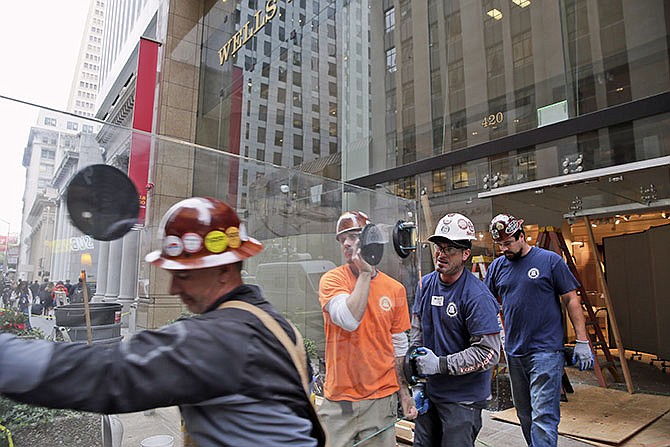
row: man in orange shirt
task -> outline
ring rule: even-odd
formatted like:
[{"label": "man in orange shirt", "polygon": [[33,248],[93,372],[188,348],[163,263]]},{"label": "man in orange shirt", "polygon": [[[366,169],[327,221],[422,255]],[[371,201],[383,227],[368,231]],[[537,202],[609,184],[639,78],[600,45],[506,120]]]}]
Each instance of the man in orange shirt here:
[{"label": "man in orange shirt", "polygon": [[324,388],[325,398],[319,410],[328,434],[331,447],[350,446],[369,437],[374,437],[374,446],[396,446],[394,424],[397,417],[397,391],[400,397],[404,415],[413,420],[417,415],[417,411],[402,372],[403,361],[409,343],[405,333],[410,327],[409,315],[405,289],[403,285],[364,261],[360,255],[359,234],[363,227],[370,222],[368,217],[360,211],[342,213],[337,223],[336,237],[341,247],[346,264],[332,270],[322,276],[319,289],[319,297],[324,316],[326,340],[326,374]]}]

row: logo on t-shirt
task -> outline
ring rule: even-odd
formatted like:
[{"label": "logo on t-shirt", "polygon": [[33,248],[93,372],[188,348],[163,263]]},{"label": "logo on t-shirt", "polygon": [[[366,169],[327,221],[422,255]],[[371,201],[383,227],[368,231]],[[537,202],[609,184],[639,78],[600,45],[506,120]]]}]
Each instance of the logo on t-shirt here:
[{"label": "logo on t-shirt", "polygon": [[538,269],[534,267],[530,269],[529,269],[527,274],[530,279],[535,279],[539,277],[540,273]]},{"label": "logo on t-shirt", "polygon": [[434,306],[443,306],[444,298],[443,296],[432,296],[431,299],[431,305]]},{"label": "logo on t-shirt", "polygon": [[392,304],[390,298],[386,296],[382,296],[379,301],[380,308],[385,311],[390,311],[392,308]]},{"label": "logo on t-shirt", "polygon": [[457,316],[458,312],[457,310],[457,306],[453,302],[449,302],[447,305],[446,310],[447,315],[452,318]]}]

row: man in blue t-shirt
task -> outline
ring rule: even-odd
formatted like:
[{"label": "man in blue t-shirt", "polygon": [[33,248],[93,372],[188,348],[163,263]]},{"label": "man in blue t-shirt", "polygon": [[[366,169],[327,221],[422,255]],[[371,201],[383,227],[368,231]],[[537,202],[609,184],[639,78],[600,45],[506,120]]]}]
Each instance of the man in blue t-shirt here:
[{"label": "man in blue t-shirt", "polygon": [[422,383],[413,388],[418,408],[422,407],[422,412],[415,421],[414,446],[421,447],[473,446],[481,427],[481,412],[491,395],[491,368],[497,363],[500,352],[499,305],[483,282],[463,267],[471,253],[472,240],[476,238],[473,222],[461,214],[449,213],[438,222],[434,234],[427,239],[434,244],[435,271],[424,276],[416,291],[412,314],[411,345],[417,354],[416,364],[419,375],[428,378],[424,391]]},{"label": "man in blue t-shirt", "polygon": [[502,299],[502,310],[505,329],[505,347],[514,403],[526,443],[535,447],[556,446],[558,439],[558,426],[560,419],[560,399],[564,354],[561,299],[564,303],[575,330],[577,339],[573,359],[582,370],[592,367],[593,359],[587,336],[580,296],[575,291],[580,285],[561,257],[554,252],[531,246],[527,244],[522,220],[506,214],[500,214],[492,219],[489,230],[493,240],[501,249],[504,256],[497,257],[490,266],[486,275],[485,282],[493,294]]}]

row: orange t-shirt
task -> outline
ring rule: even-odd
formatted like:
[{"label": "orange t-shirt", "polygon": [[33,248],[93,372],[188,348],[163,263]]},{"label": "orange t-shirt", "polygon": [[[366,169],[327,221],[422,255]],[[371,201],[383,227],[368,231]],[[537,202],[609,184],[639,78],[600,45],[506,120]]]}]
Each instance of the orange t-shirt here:
[{"label": "orange t-shirt", "polygon": [[409,314],[405,289],[402,284],[380,271],[371,281],[366,310],[358,328],[351,332],[347,331],[333,323],[330,316],[324,308],[333,297],[343,294],[349,295],[353,290],[357,279],[347,264],[324,273],[320,281],[319,298],[324,314],[324,323],[326,339],[326,378],[324,386],[325,397],[331,400],[356,401],[381,398],[391,395],[399,389],[395,368],[395,356],[391,334],[404,332],[410,328]]}]

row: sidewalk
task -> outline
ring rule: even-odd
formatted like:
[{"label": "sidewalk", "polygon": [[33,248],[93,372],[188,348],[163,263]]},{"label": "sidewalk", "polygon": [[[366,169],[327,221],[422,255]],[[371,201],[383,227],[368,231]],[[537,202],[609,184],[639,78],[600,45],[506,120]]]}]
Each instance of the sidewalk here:
[{"label": "sidewalk", "polygon": [[[152,415],[146,415],[142,412],[119,415],[124,427],[124,433],[122,447],[139,447],[142,440],[150,436],[162,434],[170,435],[175,438],[175,447],[182,446],[182,441],[180,429],[180,417],[177,407],[158,408]],[[525,445],[521,429],[515,425],[491,419],[493,412],[485,410],[483,414],[483,427],[477,439],[476,446],[491,447],[517,447]],[[591,445],[559,435],[558,447],[585,447]]]}]

